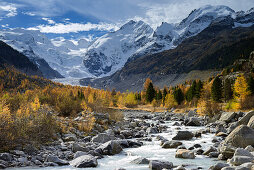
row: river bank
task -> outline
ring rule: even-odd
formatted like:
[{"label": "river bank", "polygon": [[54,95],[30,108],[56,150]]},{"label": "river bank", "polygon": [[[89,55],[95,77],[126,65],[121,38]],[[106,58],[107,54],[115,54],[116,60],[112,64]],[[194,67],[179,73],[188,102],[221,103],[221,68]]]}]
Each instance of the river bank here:
[{"label": "river bank", "polygon": [[[10,151],[10,153],[0,153],[0,165],[2,168],[17,169],[25,167],[29,169],[71,169],[75,168],[108,169],[170,169],[224,169],[251,169],[252,163],[254,159],[253,153],[254,149],[250,146],[254,144],[254,132],[253,127],[254,117],[254,112],[242,113],[244,112],[235,112],[223,113],[212,119],[198,116],[194,111],[184,114],[178,114],[167,112],[160,112],[154,113],[143,111],[123,110],[124,120],[120,122],[112,123],[105,132],[99,124],[95,124],[95,130],[93,136],[88,136],[84,137],[77,129],[73,129],[72,133],[59,135],[57,140],[47,146],[41,146],[37,148],[31,146],[23,149]],[[97,114],[95,118],[107,121],[108,116],[104,114]],[[74,119],[77,120],[82,118],[80,116]]]}]

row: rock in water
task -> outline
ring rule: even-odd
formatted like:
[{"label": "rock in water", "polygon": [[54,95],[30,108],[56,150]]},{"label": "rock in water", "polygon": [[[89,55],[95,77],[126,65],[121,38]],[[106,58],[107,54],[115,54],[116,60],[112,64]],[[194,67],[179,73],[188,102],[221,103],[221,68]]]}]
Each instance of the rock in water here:
[{"label": "rock in water", "polygon": [[172,141],[174,140],[170,141],[165,141],[167,142],[163,143],[162,148],[166,148],[164,149],[171,148],[176,148],[181,145],[182,145],[182,142],[178,141]]},{"label": "rock in water", "polygon": [[248,146],[249,145],[254,145],[254,129],[251,128],[245,125],[241,125],[236,128],[226,137],[225,142],[225,143],[230,144],[233,146],[238,147],[244,148]]},{"label": "rock in water", "polygon": [[189,126],[201,126],[201,121],[196,117],[191,117],[187,123],[186,125]]},{"label": "rock in water", "polygon": [[195,135],[191,132],[187,131],[178,131],[177,135],[171,139],[176,140],[189,140],[193,138],[194,136]]},{"label": "rock in water", "polygon": [[173,168],[173,163],[171,162],[167,162],[155,160],[153,160],[149,162],[149,168],[152,170],[156,170],[169,169]]},{"label": "rock in water", "polygon": [[71,161],[70,164],[71,165],[74,167],[79,168],[95,167],[97,167],[98,163],[96,158],[90,155],[83,155],[85,156],[81,156]]},{"label": "rock in water", "polygon": [[140,157],[140,158],[135,159],[132,161],[130,162],[137,164],[149,164],[149,160],[145,158]]},{"label": "rock in water", "polygon": [[186,149],[178,149],[175,155],[176,158],[193,159],[195,158],[194,152],[191,151]]},{"label": "rock in water", "polygon": [[114,155],[120,153],[122,150],[122,148],[120,144],[119,143],[119,142],[113,140],[108,142],[107,142],[103,144],[99,147],[98,148],[102,150],[102,154],[105,155]]}]

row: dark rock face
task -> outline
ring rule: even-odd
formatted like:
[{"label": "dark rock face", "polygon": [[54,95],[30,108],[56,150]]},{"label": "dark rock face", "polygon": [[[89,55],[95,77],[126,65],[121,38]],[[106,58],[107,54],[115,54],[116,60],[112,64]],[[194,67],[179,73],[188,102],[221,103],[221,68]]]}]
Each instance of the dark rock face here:
[{"label": "dark rock face", "polygon": [[29,75],[35,75],[42,76],[42,73],[34,63],[29,60],[26,56],[15,50],[13,48],[1,41],[0,42],[0,68],[4,66],[5,63],[8,66],[13,66],[20,71]]}]

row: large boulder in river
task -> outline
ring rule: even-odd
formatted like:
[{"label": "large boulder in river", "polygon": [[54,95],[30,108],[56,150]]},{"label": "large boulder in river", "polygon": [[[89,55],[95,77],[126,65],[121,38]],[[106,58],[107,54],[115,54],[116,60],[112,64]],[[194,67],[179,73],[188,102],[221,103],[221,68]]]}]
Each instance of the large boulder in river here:
[{"label": "large boulder in river", "polygon": [[71,161],[70,164],[71,165],[74,167],[79,168],[97,167],[98,163],[96,158],[91,155],[83,155],[85,156],[81,156]]},{"label": "large boulder in river", "polygon": [[149,134],[154,134],[159,133],[158,129],[155,127],[151,127],[147,128],[146,132]]},{"label": "large boulder in river", "polygon": [[245,148],[246,146],[250,145],[254,146],[254,129],[251,128],[245,125],[241,125],[236,128],[226,137],[225,142],[225,143],[229,144],[233,145],[232,146]]},{"label": "large boulder in river", "polygon": [[245,113],[243,117],[238,121],[238,125],[247,125],[251,117],[254,116],[254,111],[250,111],[250,112]]},{"label": "large boulder in river", "polygon": [[176,140],[189,140],[193,138],[194,136],[195,135],[191,132],[187,131],[178,131],[176,136],[171,139]]},{"label": "large boulder in river", "polygon": [[153,160],[149,162],[149,168],[152,170],[157,170],[168,169],[172,169],[173,167],[173,163],[171,162],[163,161]]},{"label": "large boulder in river", "polygon": [[120,153],[122,150],[122,148],[120,144],[119,143],[119,142],[112,140],[113,141],[109,141],[105,143],[98,147],[98,149],[101,149],[103,155],[114,155]]},{"label": "large boulder in river", "polygon": [[254,116],[252,116],[249,120],[248,124],[246,125],[249,127],[253,128],[254,130]]},{"label": "large boulder in river", "polygon": [[108,142],[108,141],[116,139],[115,138],[115,137],[109,134],[103,133],[101,133],[93,137],[91,141],[93,142],[104,143]]},{"label": "large boulder in river", "polygon": [[194,159],[195,157],[194,152],[186,149],[178,149],[176,152],[175,157],[177,158],[190,159]]},{"label": "large boulder in river", "polygon": [[221,121],[225,121],[227,123],[231,122],[235,117],[237,114],[234,112],[226,112],[222,113],[222,114],[219,120]]},{"label": "large boulder in river", "polygon": [[176,148],[181,145],[182,145],[182,142],[178,141],[171,140],[173,141],[167,141],[163,143],[162,148],[168,149],[166,148]]},{"label": "large boulder in river", "polygon": [[188,122],[185,124],[188,126],[201,126],[201,122],[199,118],[195,117],[190,117],[192,118],[189,118]]}]

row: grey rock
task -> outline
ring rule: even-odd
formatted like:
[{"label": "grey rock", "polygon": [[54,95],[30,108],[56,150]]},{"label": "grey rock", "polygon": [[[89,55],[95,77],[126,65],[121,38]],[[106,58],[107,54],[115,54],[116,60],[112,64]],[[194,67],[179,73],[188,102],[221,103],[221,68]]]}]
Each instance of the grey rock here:
[{"label": "grey rock", "polygon": [[77,151],[74,155],[74,159],[75,159],[79,157],[84,155],[88,155],[88,153],[86,152],[81,151]]},{"label": "grey rock", "polygon": [[249,127],[253,128],[254,130],[254,116],[252,116],[249,120],[248,124],[246,125]]},{"label": "grey rock", "polygon": [[103,133],[101,133],[93,137],[91,141],[94,142],[103,143],[107,142],[111,140],[114,140],[115,138],[115,137],[109,134]]},{"label": "grey rock", "polygon": [[53,162],[44,162],[44,164],[42,164],[46,167],[50,167],[57,166],[59,165]]},{"label": "grey rock", "polygon": [[0,153],[0,160],[3,160],[9,162],[13,160],[13,157],[8,153]]},{"label": "grey rock", "polygon": [[64,142],[77,141],[77,139],[76,135],[72,134],[66,134],[63,139]]},{"label": "grey rock", "polygon": [[156,170],[169,169],[173,168],[173,163],[171,162],[161,161],[155,160],[153,160],[149,162],[149,168],[152,170]]},{"label": "grey rock", "polygon": [[191,117],[190,119],[189,117],[189,121],[185,124],[188,126],[201,126],[202,125],[200,119],[196,117]]},{"label": "grey rock", "polygon": [[4,169],[7,168],[5,165],[0,163],[0,169]]},{"label": "grey rock", "polygon": [[179,167],[174,168],[174,170],[185,170],[187,169],[182,166],[177,166]]},{"label": "grey rock", "polygon": [[254,157],[248,150],[240,148],[237,148],[234,154],[234,156],[243,156]]},{"label": "grey rock", "polygon": [[145,158],[140,157],[140,158],[135,159],[132,161],[130,162],[137,164],[149,164],[149,160]]},{"label": "grey rock", "polygon": [[28,162],[28,161],[27,157],[22,157],[18,158],[18,161],[21,163],[26,165]]},{"label": "grey rock", "polygon": [[105,155],[114,155],[120,153],[122,150],[122,148],[120,144],[119,143],[119,142],[112,140],[113,141],[109,141],[105,143],[98,147],[98,149],[101,149],[102,150],[102,154]]},{"label": "grey rock", "polygon": [[155,134],[159,133],[157,128],[153,127],[148,127],[150,128],[147,128],[146,132],[149,134]]},{"label": "grey rock", "polygon": [[72,152],[74,152],[74,153],[78,151],[87,152],[89,152],[89,149],[85,147],[81,146],[81,144],[79,143],[73,143],[72,146]]},{"label": "grey rock", "polygon": [[234,119],[236,115],[236,113],[234,112],[226,112],[222,113],[222,114],[219,120],[221,121],[225,121],[227,123],[231,122],[233,118]]},{"label": "grey rock", "polygon": [[254,148],[250,145],[248,145],[245,149],[249,151],[250,152],[254,152]]},{"label": "grey rock", "polygon": [[251,111],[246,113],[245,114],[239,121],[238,119],[238,125],[247,125],[251,117],[254,116],[254,111]]},{"label": "grey rock", "polygon": [[194,136],[195,135],[191,132],[187,131],[178,131],[176,136],[171,139],[176,140],[189,140],[193,138]]},{"label": "grey rock", "polygon": [[254,159],[253,157],[243,156],[234,156],[230,161],[229,160],[230,164],[237,166],[241,165],[245,163],[252,162]]},{"label": "grey rock", "polygon": [[91,155],[85,155],[81,156],[71,161],[70,164],[71,165],[74,167],[79,168],[95,167],[97,167],[98,163],[96,158]]},{"label": "grey rock", "polygon": [[219,151],[221,154],[220,159],[222,160],[226,160],[233,157],[234,154],[236,149],[235,147],[229,144],[222,143],[219,147]]},{"label": "grey rock", "polygon": [[210,158],[218,158],[219,154],[219,152],[210,152],[209,155]]},{"label": "grey rock", "polygon": [[166,148],[176,148],[181,145],[182,145],[182,142],[178,141],[171,140],[173,141],[167,141],[163,143],[162,148],[168,149]]},{"label": "grey rock", "polygon": [[226,137],[225,142],[225,143],[230,144],[231,144],[236,147],[240,147],[244,148],[249,145],[254,145],[254,129],[251,128],[245,125],[241,125],[236,128]]},{"label": "grey rock", "polygon": [[217,150],[217,149],[211,146],[206,150],[204,151],[203,155],[208,155],[212,152],[218,151]]},{"label": "grey rock", "polygon": [[218,163],[213,166],[208,169],[215,170],[220,170],[225,167],[229,167],[229,164],[225,163]]},{"label": "grey rock", "polygon": [[66,161],[58,158],[57,156],[49,155],[46,160],[46,162],[52,162],[58,164],[59,166],[68,165],[70,164]]}]

